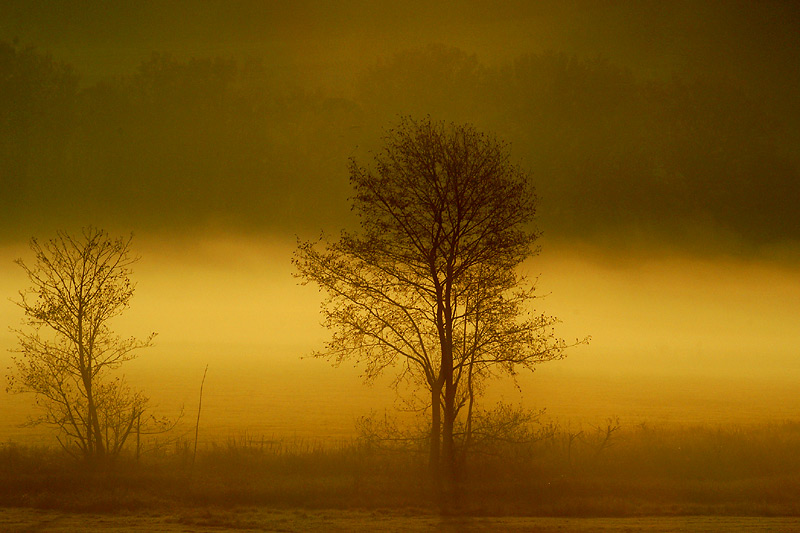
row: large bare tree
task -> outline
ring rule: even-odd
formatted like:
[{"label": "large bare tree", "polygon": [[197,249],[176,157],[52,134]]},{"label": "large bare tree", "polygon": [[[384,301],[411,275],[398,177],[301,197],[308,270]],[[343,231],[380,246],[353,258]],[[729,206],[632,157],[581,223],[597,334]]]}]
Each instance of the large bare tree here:
[{"label": "large bare tree", "polygon": [[34,421],[52,425],[60,430],[59,441],[65,449],[94,463],[119,454],[134,426],[140,422],[147,400],[142,393],[131,389],[121,378],[113,378],[109,372],[135,357],[137,349],[150,346],[155,333],[144,340],[116,337],[109,328],[109,321],[127,309],[135,287],[130,278],[132,264],[139,259],[130,250],[131,239],[112,238],[103,230],[86,227],[78,237],[60,231],[55,238],[42,243],[35,239],[29,241],[36,260],[30,265],[20,259],[15,262],[25,270],[32,286],[20,292],[17,304],[24,312],[23,328],[17,330],[19,356],[14,358],[15,372],[9,375],[9,390],[17,392],[33,392],[43,415]]},{"label": "large bare tree", "polygon": [[343,232],[337,242],[300,242],[294,258],[298,276],[304,283],[313,282],[328,294],[321,308],[332,336],[318,356],[340,361],[352,357],[366,365],[366,377],[372,378],[388,367],[399,365],[403,375],[422,383],[430,394],[430,465],[434,476],[447,493],[455,480],[455,423],[465,404],[470,412],[481,383],[491,375],[503,372],[513,374],[521,367],[531,368],[542,361],[562,357],[565,343],[553,335],[554,318],[534,313],[529,304],[534,297],[532,281],[520,274],[518,266],[539,250],[534,246],[538,235],[533,226],[536,197],[527,175],[510,162],[507,145],[468,126],[405,118],[385,135],[384,146],[370,169],[351,160],[350,179],[355,192],[352,209],[360,216],[360,233]]}]

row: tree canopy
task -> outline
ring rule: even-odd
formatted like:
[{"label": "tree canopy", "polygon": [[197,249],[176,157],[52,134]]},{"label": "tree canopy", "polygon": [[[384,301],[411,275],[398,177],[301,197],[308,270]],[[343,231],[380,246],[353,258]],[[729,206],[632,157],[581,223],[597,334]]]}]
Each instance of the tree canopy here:
[{"label": "tree canopy", "polygon": [[403,50],[365,66],[355,76],[352,93],[310,88],[307,80],[269,59],[204,58],[186,59],[156,53],[125,74],[83,84],[72,66],[36,49],[0,42],[0,183],[4,192],[0,209],[0,238],[21,238],[19,227],[37,231],[63,226],[89,208],[104,227],[156,231],[227,225],[225,229],[308,235],[333,220],[345,223],[347,190],[336,162],[377,146],[383,126],[398,115],[428,113],[459,123],[469,122],[486,131],[499,131],[515,148],[515,158],[535,172],[538,193],[547,200],[539,206],[537,223],[553,241],[630,246],[667,244],[703,254],[717,248],[743,252],[800,240],[793,199],[799,196],[798,113],[785,100],[773,98],[787,87],[759,83],[760,91],[728,76],[682,72],[673,77],[647,77],[606,60],[555,53],[521,53],[498,63],[485,63],[476,55],[444,45]]}]

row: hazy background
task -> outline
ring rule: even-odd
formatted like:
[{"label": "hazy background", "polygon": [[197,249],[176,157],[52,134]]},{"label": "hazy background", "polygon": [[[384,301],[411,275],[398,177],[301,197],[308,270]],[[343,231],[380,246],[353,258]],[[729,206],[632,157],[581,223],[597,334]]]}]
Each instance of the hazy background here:
[{"label": "hazy background", "polygon": [[[359,369],[298,358],[319,347],[326,334],[319,325],[317,291],[294,284],[289,263],[296,236],[306,239],[352,226],[346,165],[349,156],[367,162],[386,128],[406,114],[475,124],[509,142],[513,159],[530,172],[538,190],[542,253],[525,266],[540,282],[540,309],[563,319],[559,334],[568,339],[592,335],[592,343],[521,378],[521,393],[508,385],[491,388],[487,401],[502,399],[546,408],[559,419],[590,422],[617,414],[625,421],[700,422],[774,420],[800,417],[797,387],[800,374],[800,19],[794,2],[728,2],[404,2],[394,6],[365,2],[138,2],[129,6],[59,1],[11,1],[0,4],[0,294],[12,298],[27,282],[11,260],[27,256],[26,240],[95,223],[114,233],[135,233],[137,293],[129,313],[115,324],[122,335],[159,332],[158,343],[126,371],[164,411],[194,410],[204,366],[210,365],[203,406],[210,432],[344,436],[357,415],[393,407],[394,396],[381,381],[370,387],[359,386]],[[1,393],[0,437],[30,435],[17,428],[31,399]],[[5,327],[18,325],[21,312],[4,298],[0,303],[0,361],[7,367],[15,340]]]}]

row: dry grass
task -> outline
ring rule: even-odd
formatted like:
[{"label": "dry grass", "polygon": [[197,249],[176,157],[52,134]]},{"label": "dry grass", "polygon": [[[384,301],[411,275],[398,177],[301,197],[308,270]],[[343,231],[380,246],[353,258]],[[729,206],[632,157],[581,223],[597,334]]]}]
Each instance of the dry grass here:
[{"label": "dry grass", "polygon": [[[473,516],[522,516],[619,517],[664,515],[800,516],[800,423],[746,427],[632,428],[609,431],[606,427],[580,432],[558,430],[534,442],[485,446],[470,457],[459,481],[460,511]],[[194,466],[185,443],[144,455],[138,463],[127,457],[105,472],[88,472],[56,450],[7,444],[0,447],[0,505],[79,512],[135,512],[201,508],[229,509],[253,506],[292,509],[393,509],[425,514],[436,512],[434,493],[427,476],[424,450],[383,446],[373,440],[334,443],[236,438],[200,450]],[[195,512],[190,520],[203,520]]]}]

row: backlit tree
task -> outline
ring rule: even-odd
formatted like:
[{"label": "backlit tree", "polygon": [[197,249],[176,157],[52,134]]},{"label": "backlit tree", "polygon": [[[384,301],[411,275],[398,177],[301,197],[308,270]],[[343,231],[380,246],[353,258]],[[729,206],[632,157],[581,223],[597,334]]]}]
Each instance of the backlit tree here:
[{"label": "backlit tree", "polygon": [[519,368],[562,357],[565,343],[553,335],[554,318],[534,313],[529,305],[534,297],[533,284],[518,272],[520,264],[535,253],[538,234],[532,227],[536,197],[526,174],[509,162],[507,145],[468,126],[406,119],[388,133],[371,169],[350,161],[350,179],[355,192],[352,205],[361,222],[361,233],[343,232],[337,242],[300,242],[294,259],[299,279],[316,284],[328,294],[322,310],[332,336],[324,350],[315,355],[339,361],[352,357],[366,365],[366,377],[374,377],[386,368],[399,365],[403,375],[423,384],[430,394],[430,469],[445,493],[450,494],[455,477],[454,425],[464,405],[470,409],[480,382],[497,373],[514,374]]}]

